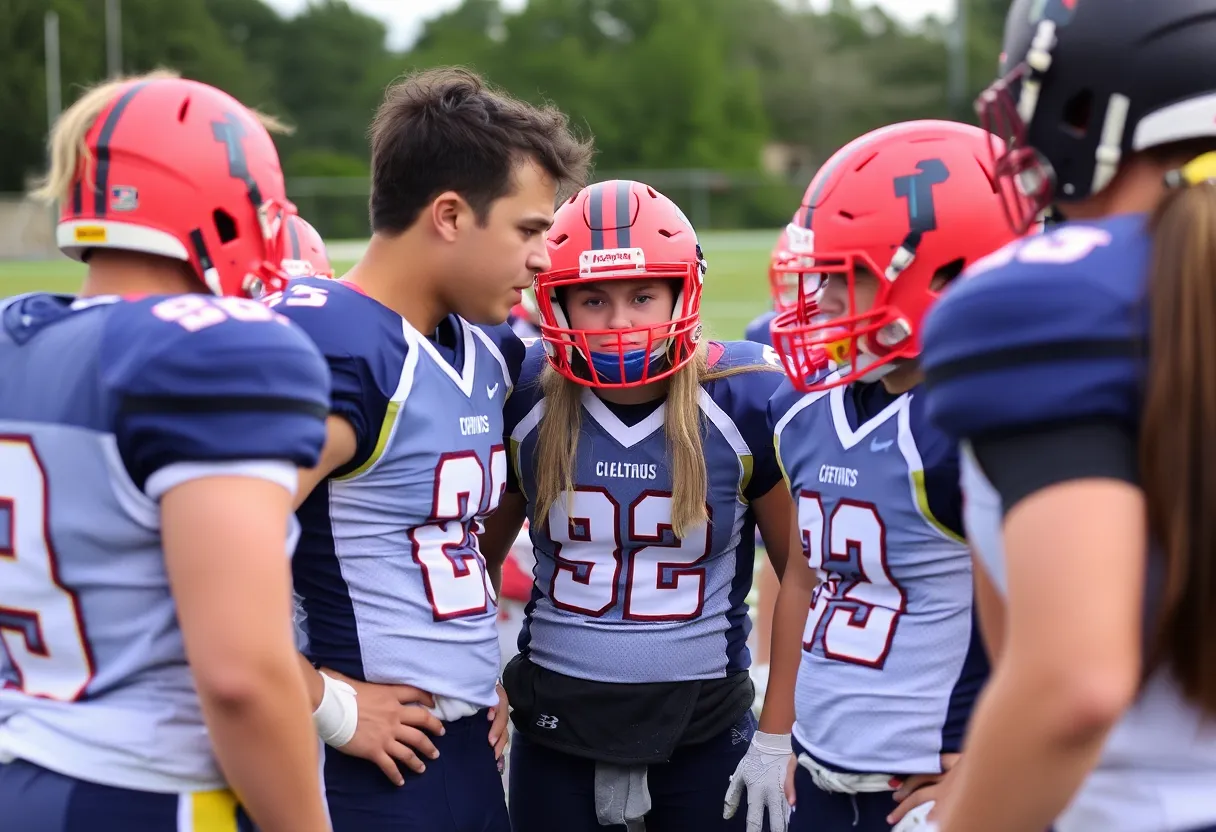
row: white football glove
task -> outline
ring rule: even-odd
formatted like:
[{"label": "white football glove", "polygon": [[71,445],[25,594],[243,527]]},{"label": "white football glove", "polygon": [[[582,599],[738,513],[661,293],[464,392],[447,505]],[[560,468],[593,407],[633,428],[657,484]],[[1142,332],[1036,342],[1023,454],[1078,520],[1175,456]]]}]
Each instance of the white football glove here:
[{"label": "white football glove", "polygon": [[928,801],[912,810],[906,815],[892,828],[892,832],[938,832],[939,827],[935,821],[927,818],[935,805],[935,801]]},{"label": "white football glove", "polygon": [[770,734],[756,731],[748,750],[731,777],[725,799],[723,817],[727,819],[733,818],[745,790],[747,795],[747,832],[761,832],[766,810],[769,818],[771,832],[785,832],[789,807],[784,794],[784,784],[789,758],[792,752],[790,734]]}]

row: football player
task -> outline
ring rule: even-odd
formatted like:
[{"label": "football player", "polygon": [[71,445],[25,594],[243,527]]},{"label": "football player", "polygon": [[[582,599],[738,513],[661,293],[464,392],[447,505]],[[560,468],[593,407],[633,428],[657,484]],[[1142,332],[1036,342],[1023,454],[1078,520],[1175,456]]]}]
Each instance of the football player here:
[{"label": "football player", "polygon": [[501,324],[548,261],[544,236],[552,221],[557,189],[583,180],[591,149],[571,134],[561,113],[531,106],[492,90],[467,70],[437,69],[411,76],[389,89],[372,125],[372,237],[363,258],[339,281],[302,277],[269,303],[308,331],[327,359],[333,376],[333,407],[321,463],[302,478],[301,538],[293,564],[307,658],[321,673],[307,669],[319,733],[325,741],[324,780],[334,832],[415,829],[430,832],[504,832],[510,828],[496,761],[506,740],[506,713],[495,687],[500,667],[495,593],[501,560],[488,566],[478,549],[473,526],[496,508],[507,480],[501,411],[523,357],[523,346],[506,327],[485,331],[471,324]]},{"label": "football player", "polygon": [[511,757],[510,808],[515,829],[590,832],[603,828],[742,830],[744,819],[723,820],[720,789],[743,754],[754,728],[746,598],[752,582],[755,526],[759,524],[774,562],[782,562],[789,547],[792,503],[782,484],[765,418],[765,402],[782,378],[770,349],[750,342],[707,342],[701,338],[700,302],[706,266],[695,232],[675,203],[642,182],[598,182],[561,206],[548,236],[552,267],[537,278],[543,344],[531,345],[506,417],[515,478],[486,531],[487,553],[507,547],[526,514],[536,554],[535,584],[518,655],[503,672],[517,729]]},{"label": "football player", "polygon": [[334,278],[334,270],[330,262],[326,248],[320,235],[312,225],[298,215],[294,215],[288,220],[287,257],[284,261],[284,266],[291,276],[315,276],[329,278]]},{"label": "football player", "polygon": [[744,339],[771,345],[770,324],[778,313],[792,308],[797,287],[796,283],[797,275],[786,267],[793,256],[788,249],[788,229],[782,229],[770,254],[768,276],[773,308],[760,314],[745,327]]},{"label": "football player", "polygon": [[318,776],[316,741],[292,637],[288,560],[298,468],[316,465],[324,441],[330,382],[325,363],[304,333],[248,296],[282,287],[289,205],[274,144],[259,117],[214,87],[159,73],[111,81],[85,92],[57,121],[49,137],[51,168],[39,195],[61,203],[56,239],[63,253],[88,265],[77,296],[36,293],[0,301],[0,671],[0,826],[7,830],[52,832],[237,830],[238,800],[263,832],[324,832],[328,827]]},{"label": "football player", "polygon": [[1019,186],[1008,203],[1012,222],[1021,229],[1052,203],[1065,220],[1043,236],[1007,247],[975,267],[930,317],[924,336],[930,416],[965,444],[963,475],[969,536],[981,559],[981,611],[993,615],[998,662],[967,739],[967,757],[939,810],[943,830],[1038,831],[1053,821],[1058,832],[1177,832],[1216,829],[1216,528],[1213,524],[1216,405],[1212,373],[1216,204],[1216,1],[1164,0],[1146,4],[1018,0],[1008,12],[1001,77],[976,102],[982,121],[1012,140],[994,159],[998,179]]},{"label": "football player", "polygon": [[[926,310],[965,266],[1012,239],[993,181],[988,154],[989,135],[975,127],[942,120],[893,124],[860,137],[837,152],[814,177],[790,228],[791,244],[813,240],[798,261],[798,303],[773,322],[774,347],[786,365],[789,382],[769,403],[778,455],[796,501],[803,558],[791,558],[777,603],[772,673],[760,729],[782,734],[782,748],[789,750],[789,725],[793,720],[793,751],[786,783],[794,808],[791,831],[881,832],[899,819],[895,797],[935,782],[958,758],[965,724],[989,668],[973,613],[972,560],[962,532],[957,445],[925,420],[922,374],[918,366],[920,324]],[[748,785],[765,799],[778,788],[777,743],[758,749]]]}]

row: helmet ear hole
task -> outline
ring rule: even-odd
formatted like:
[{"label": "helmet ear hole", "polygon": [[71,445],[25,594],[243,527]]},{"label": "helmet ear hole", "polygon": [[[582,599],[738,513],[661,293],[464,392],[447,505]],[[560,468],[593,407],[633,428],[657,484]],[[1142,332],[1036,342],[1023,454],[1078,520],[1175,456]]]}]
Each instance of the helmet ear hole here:
[{"label": "helmet ear hole", "polygon": [[936,269],[930,285],[930,291],[941,292],[961,275],[966,262],[964,258],[958,258],[943,265]]},{"label": "helmet ear hole", "polygon": [[231,242],[237,238],[237,226],[235,221],[232,216],[222,209],[215,209],[213,212],[213,220],[220,242],[224,244]]},{"label": "helmet ear hole", "polygon": [[1093,111],[1093,91],[1086,87],[1073,96],[1065,103],[1063,111],[1063,128],[1080,140],[1087,135]]}]

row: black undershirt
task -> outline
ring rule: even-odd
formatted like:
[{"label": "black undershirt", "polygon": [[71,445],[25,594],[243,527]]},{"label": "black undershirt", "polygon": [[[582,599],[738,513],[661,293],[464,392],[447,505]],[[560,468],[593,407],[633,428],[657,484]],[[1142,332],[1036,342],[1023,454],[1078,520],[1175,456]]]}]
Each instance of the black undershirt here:
[{"label": "black undershirt", "polygon": [[1138,484],[1137,439],[1132,429],[1124,423],[1106,419],[1090,419],[1047,426],[1037,426],[1016,432],[972,439],[972,448],[984,473],[1000,496],[1005,514],[1022,499],[1049,486],[1072,480],[1094,478],[1116,479],[1133,484]]}]

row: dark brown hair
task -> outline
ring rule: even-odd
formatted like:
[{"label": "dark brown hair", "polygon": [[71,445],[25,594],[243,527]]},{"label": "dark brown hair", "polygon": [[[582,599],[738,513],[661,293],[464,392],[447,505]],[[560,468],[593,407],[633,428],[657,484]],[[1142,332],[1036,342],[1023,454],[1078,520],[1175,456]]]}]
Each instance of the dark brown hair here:
[{"label": "dark brown hair", "polygon": [[[1150,668],[1167,663],[1187,698],[1211,714],[1216,714],[1216,365],[1216,184],[1209,182],[1175,187],[1168,192],[1150,219],[1153,251],[1148,296],[1151,317],[1147,376],[1139,452],[1151,536],[1164,552],[1165,568],[1161,605],[1148,651]],[[1183,161],[1216,147],[1210,139],[1153,150],[1152,157],[1170,153]]]},{"label": "dark brown hair", "polygon": [[467,200],[483,223],[493,202],[513,191],[513,169],[523,159],[533,159],[558,183],[559,193],[582,187],[587,178],[593,145],[571,133],[567,116],[552,106],[536,107],[488,86],[478,75],[466,69],[448,67],[418,72],[389,87],[370,129],[373,170],[370,216],[373,231],[396,234],[410,227],[427,204],[444,191],[454,191]]}]

